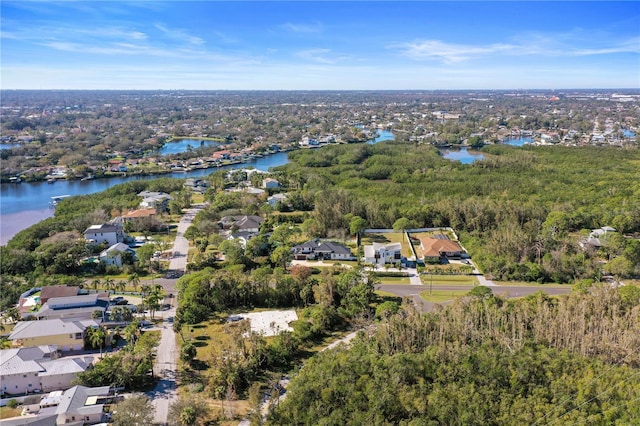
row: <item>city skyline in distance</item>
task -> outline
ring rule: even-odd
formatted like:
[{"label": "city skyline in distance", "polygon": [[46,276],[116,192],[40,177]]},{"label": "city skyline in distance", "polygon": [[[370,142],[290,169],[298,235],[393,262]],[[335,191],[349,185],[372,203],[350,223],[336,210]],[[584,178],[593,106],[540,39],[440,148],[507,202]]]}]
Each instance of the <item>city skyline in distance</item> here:
[{"label": "city skyline in distance", "polygon": [[2,1],[1,6],[1,73],[2,89],[275,90],[399,90],[640,88],[640,2],[363,2],[180,2]]}]

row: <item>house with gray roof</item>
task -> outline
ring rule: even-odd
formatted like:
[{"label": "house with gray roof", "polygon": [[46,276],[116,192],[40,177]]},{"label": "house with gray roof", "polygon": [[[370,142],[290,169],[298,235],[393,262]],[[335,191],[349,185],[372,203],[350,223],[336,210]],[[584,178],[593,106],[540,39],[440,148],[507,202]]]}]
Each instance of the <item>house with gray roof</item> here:
[{"label": "house with gray roof", "polygon": [[[108,386],[91,388],[83,386],[75,386],[63,392],[56,391],[42,397],[38,406],[30,403],[28,414],[20,417],[25,423],[16,422],[11,425],[20,425],[24,424],[33,425],[62,426],[60,425],[73,426],[94,425],[108,421],[104,405],[114,403],[119,399],[112,395]],[[48,423],[43,422],[45,418]]]},{"label": "house with gray roof", "polygon": [[355,260],[356,258],[351,252],[349,248],[340,243],[329,241],[320,241],[318,238],[293,247],[291,250],[295,259],[300,260],[308,259],[329,260]]},{"label": "house with gray roof", "polygon": [[90,244],[94,245],[98,245],[105,242],[110,246],[115,244],[124,242],[125,236],[122,224],[109,224],[92,225],[84,231],[85,241]]},{"label": "house with gray roof", "polygon": [[59,358],[60,353],[55,345],[8,349],[0,351],[0,379],[2,394],[14,395],[35,392],[48,392],[56,390],[69,388],[79,373],[84,372],[93,362],[93,357]]},{"label": "house with gray roof", "polygon": [[99,322],[95,320],[82,320],[48,319],[50,320],[28,321],[22,321],[17,323],[9,337],[13,346],[20,346],[25,347],[29,346],[52,345],[56,345],[64,352],[74,350],[81,350],[84,346],[84,340],[87,328],[99,326]]},{"label": "house with gray roof", "polygon": [[112,245],[108,248],[101,252],[99,256],[100,261],[106,264],[118,267],[122,267],[123,263],[123,257],[127,252],[134,260],[136,255],[135,250],[130,248],[127,244],[121,242]]},{"label": "house with gray roof", "polygon": [[91,294],[66,297],[52,298],[47,301],[34,316],[39,320],[48,319],[92,319],[94,311],[98,310],[102,312],[103,316],[109,306],[109,297],[107,293],[93,293]]}]

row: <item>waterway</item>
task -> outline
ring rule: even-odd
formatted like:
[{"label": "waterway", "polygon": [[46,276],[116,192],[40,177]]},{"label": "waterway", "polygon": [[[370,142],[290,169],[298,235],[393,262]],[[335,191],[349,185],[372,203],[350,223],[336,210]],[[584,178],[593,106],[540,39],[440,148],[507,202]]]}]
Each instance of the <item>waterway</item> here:
[{"label": "waterway", "polygon": [[45,182],[25,183],[17,184],[3,183],[0,187],[0,245],[4,245],[19,231],[35,224],[42,220],[53,216],[54,211],[50,205],[51,197],[61,195],[84,195],[103,191],[115,185],[133,180],[145,180],[156,179],[160,177],[170,177],[181,178],[205,176],[217,170],[253,167],[259,170],[266,171],[270,168],[286,164],[288,160],[286,151],[274,154],[243,163],[207,169],[199,169],[183,173],[148,176],[115,177],[111,178],[82,181],[78,180],[59,180],[52,184]]},{"label": "waterway", "polygon": [[166,143],[161,148],[159,153],[164,156],[165,155],[169,155],[182,153],[190,150],[194,150],[198,148],[206,146],[207,147],[220,145],[220,142],[206,140],[184,139]]},{"label": "waterway", "polygon": [[[194,170],[184,173],[176,173],[163,175],[118,177],[83,181],[77,180],[59,180],[52,184],[44,182],[13,184],[0,184],[0,245],[5,245],[16,233],[45,219],[53,216],[54,210],[50,207],[51,197],[62,195],[82,195],[100,192],[118,184],[133,180],[147,180],[165,177],[185,178],[206,176],[217,170],[253,167],[259,170],[267,171],[272,167],[276,167],[288,163],[288,157],[286,151],[252,160],[244,163],[216,168]],[[172,142],[164,145],[161,151],[163,155],[180,153],[186,151],[190,145],[194,149],[200,147],[201,140],[184,139],[176,142]],[[394,133],[387,130],[378,130],[376,138],[366,142],[370,144],[395,139]],[[214,141],[204,141],[205,144],[220,144]]]},{"label": "waterway", "polygon": [[531,137],[519,137],[515,138],[508,138],[506,139],[501,143],[513,146],[518,146],[520,147],[524,145],[524,144],[528,144],[533,143],[533,138]]},{"label": "waterway", "polygon": [[376,144],[376,143],[388,140],[394,140],[395,136],[391,131],[387,130],[378,130],[377,133],[377,137],[367,142],[369,144]]},{"label": "waterway", "polygon": [[478,151],[470,151],[465,147],[458,149],[453,149],[441,150],[440,152],[443,158],[454,161],[458,161],[463,164],[470,164],[477,160],[480,160],[484,158],[484,155]]}]

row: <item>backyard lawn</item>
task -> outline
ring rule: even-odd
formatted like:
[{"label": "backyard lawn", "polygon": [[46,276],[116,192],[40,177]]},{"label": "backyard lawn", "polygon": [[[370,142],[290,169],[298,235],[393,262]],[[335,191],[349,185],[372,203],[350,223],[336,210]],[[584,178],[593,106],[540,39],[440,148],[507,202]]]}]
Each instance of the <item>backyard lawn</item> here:
[{"label": "backyard lawn", "polygon": [[402,251],[401,252],[402,256],[409,258],[413,256],[413,252],[411,249],[410,243],[405,240],[405,236],[403,232],[393,232],[395,233],[372,234],[364,234],[363,239],[363,245],[371,244],[374,242],[386,244],[389,243],[401,243],[402,247]]}]

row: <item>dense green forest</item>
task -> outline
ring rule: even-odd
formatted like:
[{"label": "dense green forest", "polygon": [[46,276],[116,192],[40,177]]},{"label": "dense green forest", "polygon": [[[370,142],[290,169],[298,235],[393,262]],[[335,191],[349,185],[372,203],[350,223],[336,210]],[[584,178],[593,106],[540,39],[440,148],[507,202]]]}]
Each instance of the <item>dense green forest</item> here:
[{"label": "dense green forest", "polygon": [[[407,220],[403,223],[416,227],[450,226],[459,232],[462,242],[485,271],[497,279],[566,283],[583,278],[598,279],[603,272],[598,260],[616,260],[608,272],[620,276],[632,276],[640,273],[640,241],[621,236],[640,232],[640,151],[633,149],[617,149],[593,147],[513,147],[501,145],[487,146],[483,150],[486,159],[467,165],[443,159],[433,146],[397,142],[372,145],[348,145],[311,150],[302,150],[291,153],[292,164],[282,167],[289,179],[296,181],[303,195],[315,200],[314,227],[319,235],[346,233],[351,217],[360,216],[373,228],[391,228],[401,217]],[[607,225],[616,228],[618,232],[606,239],[600,250],[584,250],[577,244],[592,229]]]},{"label": "dense green forest", "polygon": [[321,353],[309,361],[290,384],[285,401],[278,405],[271,415],[269,424],[303,424],[326,425],[334,424],[475,425],[545,425],[560,424],[627,425],[640,423],[640,334],[640,297],[637,287],[624,291],[596,285],[587,291],[556,299],[538,293],[521,300],[509,301],[496,297],[464,297],[439,311],[423,315],[410,309],[401,311],[378,325],[375,332],[355,339],[348,350],[344,347]]}]

